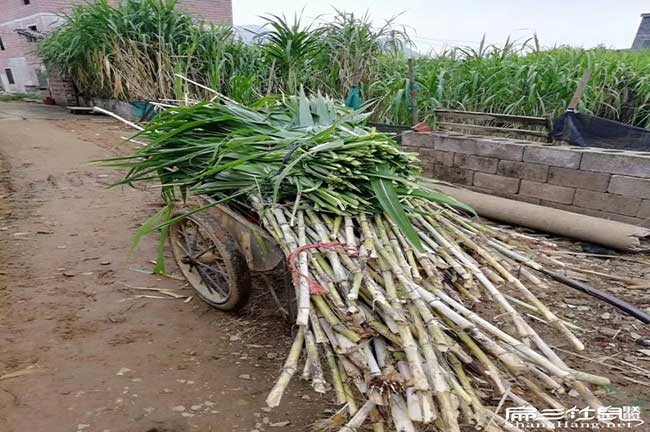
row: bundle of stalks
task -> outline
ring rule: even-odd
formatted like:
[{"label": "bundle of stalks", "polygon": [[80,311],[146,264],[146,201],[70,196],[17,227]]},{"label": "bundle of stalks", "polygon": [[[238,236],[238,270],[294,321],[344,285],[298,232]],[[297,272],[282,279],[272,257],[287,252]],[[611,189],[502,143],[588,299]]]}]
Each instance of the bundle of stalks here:
[{"label": "bundle of stalks", "polygon": [[[424,245],[424,251],[416,250],[387,215],[334,216],[305,209],[293,215],[290,206],[259,207],[265,227],[275,238],[289,257],[297,257],[295,277],[299,309],[296,323],[299,329],[281,377],[267,399],[268,406],[277,407],[291,377],[299,368],[300,351],[304,351],[305,367],[302,377],[311,376],[314,390],[321,392],[332,389],[338,403],[347,404],[351,419],[340,431],[355,431],[371,415],[374,430],[415,431],[429,423],[444,431],[459,431],[462,424],[497,431],[518,429],[485,405],[485,399],[504,397],[513,405],[560,409],[564,407],[558,395],[574,389],[593,408],[602,406],[588,386],[609,384],[607,378],[572,369],[557,355],[532,327],[520,309],[534,311],[559,332],[577,350],[585,349],[569,326],[546,307],[528,287],[546,290],[545,282],[534,273],[544,266],[510,245],[525,246],[520,239],[471,219],[448,206],[415,199],[407,204],[408,213],[414,216],[414,225]],[[476,302],[495,303],[505,321],[499,328],[491,316],[483,317],[468,305]],[[326,379],[320,359],[325,358],[329,372]],[[507,286],[509,296],[502,292],[501,286]]]},{"label": "bundle of stalks", "polygon": [[[577,351],[585,348],[568,324],[548,309],[535,293],[548,290],[542,273],[551,264],[536,251],[537,240],[479,223],[464,205],[420,184],[413,156],[400,151],[389,136],[363,127],[364,116],[344,110],[321,96],[310,98],[303,96],[279,102],[267,100],[256,110],[231,103],[205,103],[164,113],[139,135],[151,143],[131,157],[107,162],[132,169],[122,183],[161,180],[167,199],[175,192],[209,195],[215,203],[229,202],[241,210],[252,209],[283,250],[293,274],[298,308],[295,339],[278,380],[266,401],[271,408],[279,405],[292,377],[300,372],[318,393],[332,392],[336,402],[346,408],[334,417],[349,416],[335,428],[343,432],[357,431],[367,423],[375,432],[433,430],[455,432],[466,426],[489,431],[519,431],[492,404],[524,406],[539,413],[537,421],[544,423],[543,408],[563,409],[562,394],[574,389],[591,408],[602,406],[589,387],[607,385],[609,379],[569,367],[531,326],[530,313],[562,335]],[[176,220],[162,222],[145,224],[146,231],[162,228]],[[335,421],[323,424],[331,429]]]}]

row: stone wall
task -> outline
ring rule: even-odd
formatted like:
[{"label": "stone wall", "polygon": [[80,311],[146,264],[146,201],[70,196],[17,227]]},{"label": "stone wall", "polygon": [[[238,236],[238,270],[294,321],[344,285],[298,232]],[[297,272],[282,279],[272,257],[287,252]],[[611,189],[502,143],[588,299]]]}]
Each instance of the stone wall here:
[{"label": "stone wall", "polygon": [[405,150],[417,152],[425,175],[462,185],[475,191],[593,216],[650,227],[650,152],[638,152],[555,145],[493,137],[463,135],[458,133],[437,131],[432,133],[405,133],[402,138],[402,145]]}]

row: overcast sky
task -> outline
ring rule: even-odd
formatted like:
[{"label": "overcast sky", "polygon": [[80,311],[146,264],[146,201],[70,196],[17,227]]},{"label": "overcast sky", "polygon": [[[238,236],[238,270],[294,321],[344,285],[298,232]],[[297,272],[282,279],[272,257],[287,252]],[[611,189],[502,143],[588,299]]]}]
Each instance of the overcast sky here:
[{"label": "overcast sky", "polygon": [[336,0],[322,1],[278,0],[233,0],[234,20],[235,25],[262,24],[259,16],[265,13],[284,14],[290,17],[304,8],[304,15],[308,20],[318,16],[332,14],[332,7],[355,13],[368,12],[378,22],[400,13],[399,23],[408,26],[419,49],[424,52],[431,48],[438,50],[447,45],[477,45],[485,32],[489,42],[503,42],[509,34],[517,39],[525,39],[534,33],[538,34],[542,45],[567,44],[575,46],[591,47],[602,44],[612,48],[629,48],[639,25],[641,13],[650,12],[650,2],[646,0],[428,0]]}]

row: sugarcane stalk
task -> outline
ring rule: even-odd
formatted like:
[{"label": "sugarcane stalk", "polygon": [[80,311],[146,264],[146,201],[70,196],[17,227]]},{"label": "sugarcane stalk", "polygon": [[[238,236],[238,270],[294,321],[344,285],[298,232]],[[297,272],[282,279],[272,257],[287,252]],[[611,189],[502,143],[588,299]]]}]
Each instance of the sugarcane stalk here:
[{"label": "sugarcane stalk", "polygon": [[347,400],[338,366],[334,353],[328,345],[324,344],[326,358],[330,371],[332,384],[335,391],[336,399],[336,404],[344,404]]},{"label": "sugarcane stalk", "polygon": [[327,389],[327,382],[325,381],[320,361],[320,356],[313,333],[309,330],[305,330],[305,346],[308,358],[310,375],[312,379],[312,388],[318,393],[326,393]]},{"label": "sugarcane stalk", "polygon": [[370,417],[371,425],[373,432],[386,432],[384,420],[383,419],[377,408],[375,408],[370,412]]},{"label": "sugarcane stalk", "polygon": [[[457,417],[457,413],[452,403],[449,384],[444,372],[440,366],[439,362],[428,335],[420,318],[414,308],[410,308],[411,317],[415,324],[420,342],[420,346],[423,352],[435,396],[438,403],[441,417],[447,430],[451,432],[459,432],[460,430]],[[465,395],[469,400],[469,396]]]},{"label": "sugarcane stalk", "polygon": [[348,412],[350,416],[353,416],[357,411],[359,409],[356,401],[346,373],[345,368],[342,364],[342,362],[337,362],[339,373],[341,380],[343,390],[347,404]]},{"label": "sugarcane stalk", "polygon": [[281,374],[273,388],[269,393],[266,400],[267,406],[271,408],[278,406],[286,389],[298,366],[298,362],[304,341],[304,328],[300,326],[283,367]]},{"label": "sugarcane stalk", "polygon": [[301,376],[302,380],[308,381],[311,377],[311,358],[309,357],[308,356],[304,364],[303,369]]},{"label": "sugarcane stalk", "polygon": [[540,312],[547,321],[556,328],[573,344],[575,349],[579,350],[584,350],[584,346],[580,340],[570,331],[558,317],[554,314],[529,290],[516,278],[500,264],[488,252],[473,241],[447,220],[441,217],[441,222],[457,235],[463,243],[484,258],[489,265],[496,270],[498,274],[508,282],[514,285]]},{"label": "sugarcane stalk", "polygon": [[344,221],[344,225],[346,242],[346,246],[349,251],[356,250],[357,248],[356,242],[356,238],[354,232],[354,222],[351,216],[345,216]]},{"label": "sugarcane stalk", "polygon": [[[327,253],[328,259],[334,273],[334,281],[345,285],[347,278],[347,274],[342,266],[337,251],[328,251]],[[329,236],[320,218],[314,211],[307,209],[306,211],[308,216],[320,238],[320,241],[326,243],[329,241]]]},{"label": "sugarcane stalk", "polygon": [[[299,293],[298,302],[296,325],[305,327],[308,325],[310,309],[310,294],[308,282],[306,278],[309,272],[308,265],[308,252],[305,251],[298,255],[298,267],[300,274],[298,277],[298,289]],[[298,243],[299,247],[306,246],[307,244],[305,228],[304,214],[302,210],[297,213],[298,219]]]},{"label": "sugarcane stalk", "polygon": [[331,326],[335,331],[343,335],[347,338],[355,342],[357,342],[362,338],[352,330],[346,327],[331,310],[324,299],[320,296],[313,296],[312,300],[314,304],[325,319]]},{"label": "sugarcane stalk", "polygon": [[393,423],[396,430],[402,432],[416,432],[415,426],[409,417],[406,403],[400,394],[392,393],[389,397],[389,401]]},{"label": "sugarcane stalk", "polygon": [[[496,327],[462,305],[438,289],[436,293],[440,299],[467,317],[493,335],[497,337],[506,343],[526,357],[554,375],[561,378],[574,378],[598,385],[608,385],[610,381],[607,378],[585,373],[577,373],[568,368],[564,368],[555,364],[545,357],[534,351],[520,341],[500,330]],[[454,323],[464,329],[471,328],[474,332],[477,328],[472,324],[467,325],[468,321],[463,318],[459,321],[457,316],[451,315],[450,317]],[[436,298],[432,294],[426,291],[422,290],[423,296],[430,295]],[[430,304],[439,306],[435,301]]]},{"label": "sugarcane stalk", "polygon": [[366,215],[362,213],[359,217],[359,221],[361,228],[363,236],[363,241],[361,250],[360,255],[361,257],[370,256],[372,259],[377,257],[376,251],[374,249],[372,241],[372,235]]},{"label": "sugarcane stalk", "polygon": [[363,424],[370,413],[376,406],[372,401],[366,401],[362,406],[350,420],[346,425],[341,428],[338,432],[358,432]]},{"label": "sugarcane stalk", "polygon": [[[340,228],[343,218],[342,216],[336,216],[334,220],[332,226],[333,224],[330,234],[330,239],[335,241],[338,237]],[[347,222],[346,224],[346,230],[347,228]],[[347,230],[346,233],[347,235]]]},{"label": "sugarcane stalk", "polygon": [[312,310],[310,313],[310,326],[313,331],[316,344],[323,344],[328,342],[327,336],[325,334],[315,312]]}]

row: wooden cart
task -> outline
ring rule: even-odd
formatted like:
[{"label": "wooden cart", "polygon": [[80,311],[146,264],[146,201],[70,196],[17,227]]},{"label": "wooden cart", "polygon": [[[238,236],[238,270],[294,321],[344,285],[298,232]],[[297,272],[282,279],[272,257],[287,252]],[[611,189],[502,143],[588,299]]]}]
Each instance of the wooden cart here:
[{"label": "wooden cart", "polygon": [[[169,239],[174,258],[180,270],[188,282],[205,302],[220,310],[233,311],[240,309],[247,304],[251,293],[252,277],[254,276],[264,281],[273,299],[282,313],[291,318],[295,312],[295,295],[291,286],[291,280],[284,254],[273,238],[260,226],[248,220],[225,205],[218,205],[189,216],[170,227]],[[209,200],[202,199],[191,204],[190,209],[209,204]],[[177,214],[187,213],[186,208]],[[273,280],[281,280],[280,285]],[[275,286],[281,287],[276,291]]]}]

